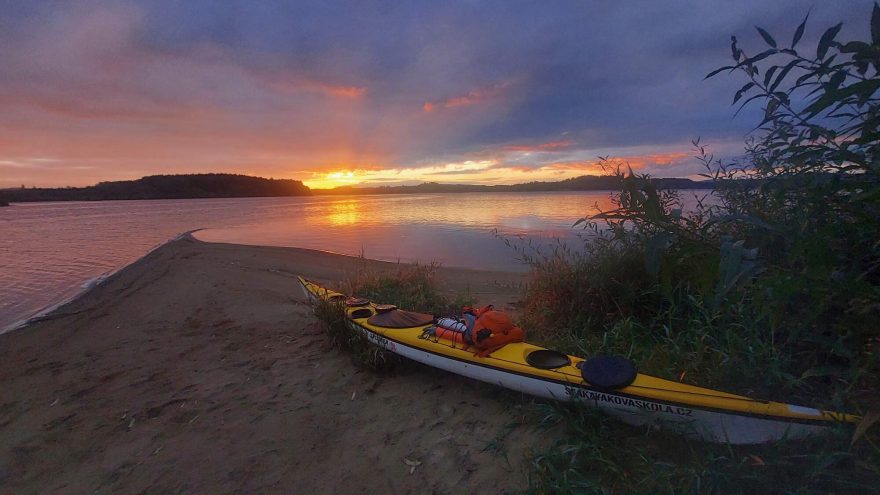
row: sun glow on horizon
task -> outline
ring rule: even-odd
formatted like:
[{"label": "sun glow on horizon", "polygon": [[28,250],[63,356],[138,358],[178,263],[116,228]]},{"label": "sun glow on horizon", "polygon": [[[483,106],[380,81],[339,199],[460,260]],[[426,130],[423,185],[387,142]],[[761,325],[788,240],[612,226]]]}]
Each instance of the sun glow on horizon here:
[{"label": "sun glow on horizon", "polygon": [[305,185],[311,188],[325,189],[344,186],[363,185],[361,186],[396,185],[404,183],[439,182],[471,183],[487,181],[487,176],[495,177],[499,173],[489,173],[498,163],[494,160],[467,161],[432,165],[420,167],[361,169],[345,169],[326,172],[312,172],[312,178],[302,180]]},{"label": "sun glow on horizon", "polygon": [[341,170],[333,172],[321,174],[317,173],[313,173],[313,179],[303,180],[303,184],[312,189],[327,189],[344,186],[358,185],[362,180],[354,171],[348,170]]}]

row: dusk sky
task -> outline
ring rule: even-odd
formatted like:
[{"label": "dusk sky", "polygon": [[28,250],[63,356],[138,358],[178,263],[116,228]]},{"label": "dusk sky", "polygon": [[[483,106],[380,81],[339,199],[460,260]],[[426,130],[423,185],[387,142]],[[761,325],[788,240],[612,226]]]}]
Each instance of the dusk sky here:
[{"label": "dusk sky", "polygon": [[736,35],[749,53],[764,49],[753,25],[763,26],[785,45],[809,8],[813,8],[802,47],[814,54],[816,40],[829,25],[845,22],[838,39],[865,38],[872,1],[754,1],[400,2],[148,1],[114,2],[10,0],[0,2],[0,187],[85,185],[157,174],[225,172],[302,180],[313,188],[358,183],[392,184],[425,182],[514,183],[600,173],[596,156],[612,155],[628,160],[635,169],[659,176],[692,176],[700,172],[689,141],[700,136],[721,156],[741,154],[745,135],[757,122],[758,105],[734,118],[730,102],[742,76],[721,76],[704,81],[706,73],[730,62],[730,35]]}]

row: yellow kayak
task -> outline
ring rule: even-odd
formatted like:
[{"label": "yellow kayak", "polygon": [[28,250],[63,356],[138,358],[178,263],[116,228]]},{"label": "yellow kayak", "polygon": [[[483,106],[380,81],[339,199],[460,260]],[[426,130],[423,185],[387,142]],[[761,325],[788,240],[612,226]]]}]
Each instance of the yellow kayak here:
[{"label": "yellow kayak", "polygon": [[[364,334],[372,343],[391,352],[430,366],[534,396],[563,401],[574,401],[598,408],[632,425],[652,425],[706,441],[735,444],[757,444],[788,438],[799,438],[819,433],[839,422],[852,423],[859,421],[857,416],[747,397],[672,381],[636,372],[629,362],[620,358],[596,357],[589,359],[567,355],[524,342],[510,343],[484,357],[476,356],[475,351],[446,338],[437,338],[430,315],[409,312],[364,300],[353,302],[349,297],[346,310],[351,328]],[[304,292],[310,301],[329,299],[346,303],[346,296],[299,277]]]}]

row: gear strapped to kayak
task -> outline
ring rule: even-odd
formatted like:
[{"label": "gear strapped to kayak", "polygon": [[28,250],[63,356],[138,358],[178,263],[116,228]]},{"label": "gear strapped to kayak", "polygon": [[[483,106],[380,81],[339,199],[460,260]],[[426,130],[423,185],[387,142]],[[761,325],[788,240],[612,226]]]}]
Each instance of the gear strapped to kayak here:
[{"label": "gear strapped to kayak", "polygon": [[502,312],[484,308],[475,321],[472,332],[473,345],[478,349],[477,355],[482,357],[487,356],[493,352],[510,343],[524,341],[524,331],[513,323],[509,316]]},{"label": "gear strapped to kayak", "polygon": [[593,356],[587,359],[544,348],[525,342],[523,330],[514,324],[509,316],[490,307],[466,308],[461,318],[440,318],[435,322],[432,315],[401,310],[392,305],[382,305],[356,298],[346,301],[346,296],[299,277],[305,295],[312,301],[327,300],[342,303],[349,327],[382,349],[433,367],[524,393],[556,401],[571,401],[599,409],[629,424],[654,426],[702,440],[735,444],[752,444],[804,437],[824,432],[841,423],[852,424],[862,419],[855,415],[748,397],[639,373],[632,361],[619,356]]},{"label": "gear strapped to kayak", "polygon": [[524,331],[513,323],[509,316],[502,312],[495,311],[492,305],[479,308],[464,307],[462,319],[448,318],[439,318],[434,326],[424,331],[424,337],[433,337],[449,341],[452,347],[464,349],[471,347],[476,349],[476,356],[484,357],[510,343],[524,341]]}]

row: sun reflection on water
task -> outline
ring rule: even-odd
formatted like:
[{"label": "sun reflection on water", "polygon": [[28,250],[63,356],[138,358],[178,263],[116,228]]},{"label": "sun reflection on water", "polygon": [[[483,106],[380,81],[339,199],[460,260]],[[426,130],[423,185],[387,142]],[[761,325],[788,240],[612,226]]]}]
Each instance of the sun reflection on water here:
[{"label": "sun reflection on water", "polygon": [[355,200],[348,200],[335,203],[330,206],[330,213],[325,217],[329,226],[337,227],[353,225],[359,223],[361,219],[361,203]]}]

